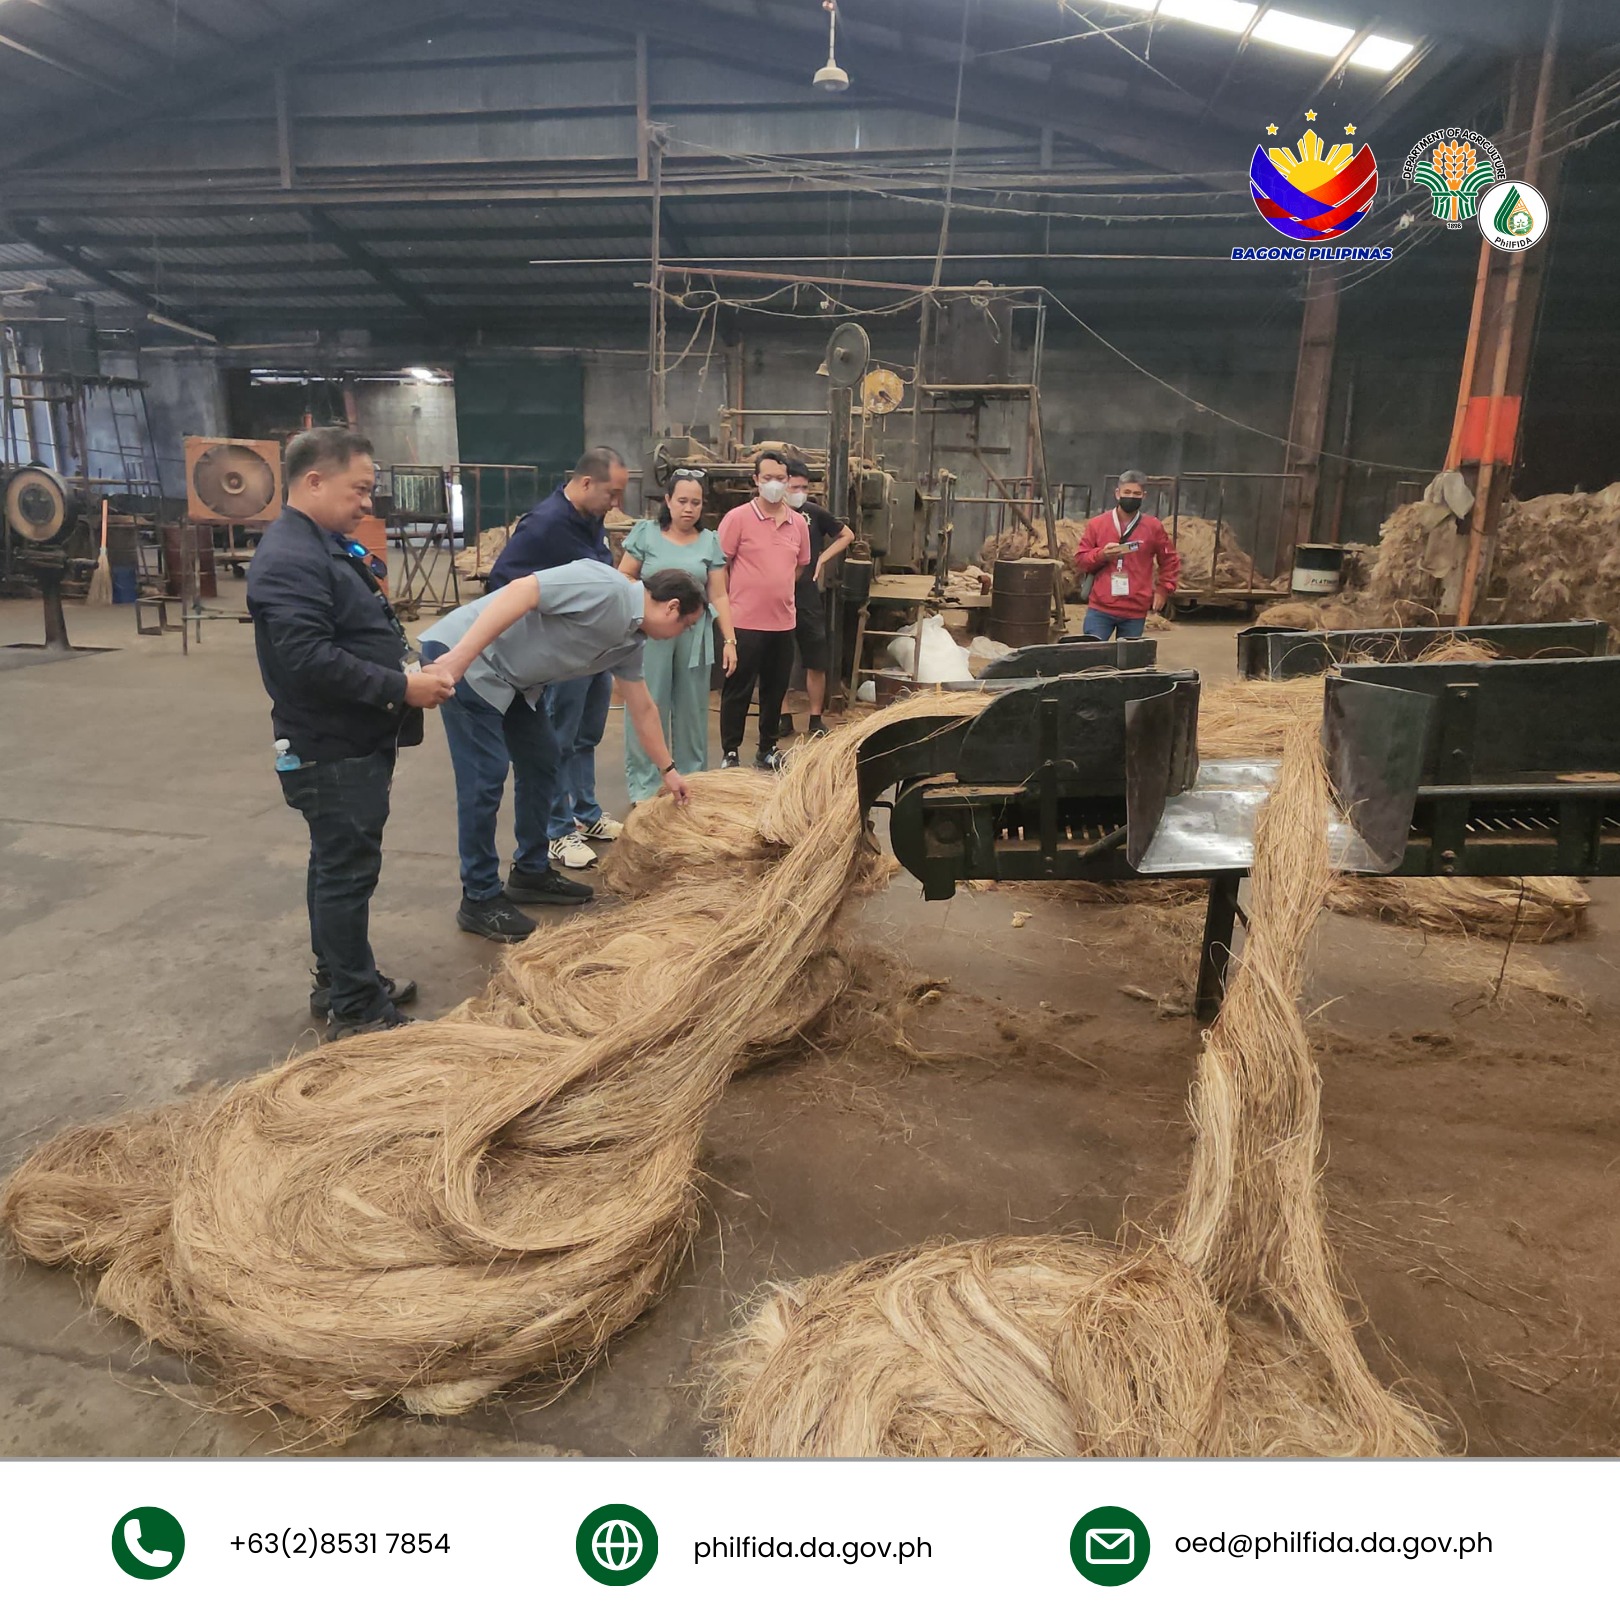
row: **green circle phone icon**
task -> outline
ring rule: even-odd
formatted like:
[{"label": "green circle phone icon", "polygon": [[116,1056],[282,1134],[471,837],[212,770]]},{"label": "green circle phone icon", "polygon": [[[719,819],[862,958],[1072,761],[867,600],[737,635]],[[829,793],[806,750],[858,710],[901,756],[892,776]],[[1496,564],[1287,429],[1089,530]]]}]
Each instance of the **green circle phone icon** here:
[{"label": "green circle phone icon", "polygon": [[125,1514],[115,1525],[111,1539],[113,1556],[121,1569],[131,1577],[144,1580],[160,1579],[174,1572],[182,1561],[185,1545],[184,1531],[177,1518],[157,1507],[140,1507]]}]

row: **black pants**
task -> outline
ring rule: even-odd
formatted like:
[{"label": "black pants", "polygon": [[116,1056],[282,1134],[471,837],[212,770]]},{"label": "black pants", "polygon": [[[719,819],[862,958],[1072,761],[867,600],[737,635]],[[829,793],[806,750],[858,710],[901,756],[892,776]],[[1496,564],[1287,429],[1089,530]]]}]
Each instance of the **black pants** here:
[{"label": "black pants", "polygon": [[369,904],[381,871],[383,830],[388,816],[395,755],[392,749],[362,757],[309,765],[277,776],[287,803],[304,815],[310,831],[311,846],[307,876],[307,901],[312,949],[319,969],[329,977],[332,1014],[339,1020],[361,1022],[380,1016],[389,1008],[369,942]]},{"label": "black pants", "polygon": [[737,629],[737,666],[735,672],[725,678],[721,700],[721,740],[724,753],[740,753],[743,744],[748,710],[757,684],[759,690],[760,754],[774,750],[780,731],[782,707],[791,677],[795,647],[795,631],[763,631]]}]

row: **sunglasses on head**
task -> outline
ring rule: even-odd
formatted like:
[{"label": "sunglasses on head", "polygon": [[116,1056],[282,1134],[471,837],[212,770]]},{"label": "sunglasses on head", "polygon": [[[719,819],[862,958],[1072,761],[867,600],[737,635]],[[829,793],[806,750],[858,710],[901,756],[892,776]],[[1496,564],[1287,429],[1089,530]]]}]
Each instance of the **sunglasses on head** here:
[{"label": "sunglasses on head", "polygon": [[670,485],[683,480],[693,480],[701,482],[705,480],[704,470],[691,468],[678,468],[671,474]]}]

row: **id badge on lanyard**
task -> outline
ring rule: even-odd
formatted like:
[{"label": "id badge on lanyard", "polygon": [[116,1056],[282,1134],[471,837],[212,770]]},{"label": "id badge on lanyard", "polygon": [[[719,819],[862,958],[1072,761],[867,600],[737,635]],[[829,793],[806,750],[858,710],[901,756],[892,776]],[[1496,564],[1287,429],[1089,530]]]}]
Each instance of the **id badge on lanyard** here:
[{"label": "id badge on lanyard", "polygon": [[[1129,596],[1131,589],[1131,582],[1124,569],[1124,558],[1116,559],[1115,566],[1110,575],[1110,593],[1113,598],[1121,598]],[[1121,542],[1127,540],[1140,520],[1140,513],[1134,515],[1130,524],[1122,529],[1119,523],[1117,509],[1114,515],[1116,532]]]}]

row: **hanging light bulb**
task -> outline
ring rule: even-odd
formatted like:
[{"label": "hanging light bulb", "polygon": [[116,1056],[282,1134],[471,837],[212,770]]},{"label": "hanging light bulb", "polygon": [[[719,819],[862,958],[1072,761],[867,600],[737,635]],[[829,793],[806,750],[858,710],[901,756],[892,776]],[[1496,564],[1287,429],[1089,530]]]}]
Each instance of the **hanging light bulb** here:
[{"label": "hanging light bulb", "polygon": [[837,11],[836,0],[823,0],[824,9],[829,13],[829,54],[827,62],[813,77],[814,85],[834,93],[848,90],[850,83],[849,75],[837,65],[835,56]]}]

